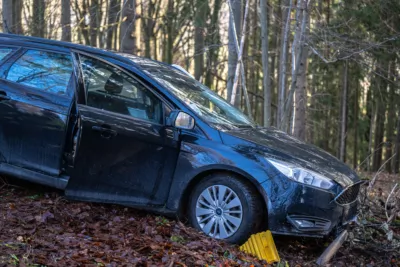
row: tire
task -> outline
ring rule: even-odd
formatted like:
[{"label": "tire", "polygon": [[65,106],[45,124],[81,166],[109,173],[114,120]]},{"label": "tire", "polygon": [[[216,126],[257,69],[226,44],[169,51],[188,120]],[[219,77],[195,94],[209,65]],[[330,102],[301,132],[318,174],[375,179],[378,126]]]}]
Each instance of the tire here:
[{"label": "tire", "polygon": [[[235,176],[230,174],[219,173],[210,175],[204,178],[195,186],[190,195],[188,208],[187,212],[190,224],[194,227],[207,235],[217,239],[222,239],[230,243],[243,244],[252,234],[257,232],[260,228],[265,210],[265,206],[261,200],[259,193],[247,182],[243,181]],[[223,201],[215,201],[215,199],[221,199],[220,197],[224,192]],[[238,205],[238,199],[241,205]]]}]

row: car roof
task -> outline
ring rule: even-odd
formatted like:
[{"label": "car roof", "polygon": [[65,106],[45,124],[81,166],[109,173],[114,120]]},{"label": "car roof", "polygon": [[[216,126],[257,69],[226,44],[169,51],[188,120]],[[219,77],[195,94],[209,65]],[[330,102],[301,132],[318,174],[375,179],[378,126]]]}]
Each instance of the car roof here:
[{"label": "car roof", "polygon": [[167,64],[148,58],[141,57],[136,55],[118,52],[113,50],[98,48],[90,46],[68,42],[48,39],[37,37],[27,36],[14,34],[10,34],[0,33],[0,40],[6,40],[18,46],[28,43],[36,45],[50,46],[58,48],[59,50],[66,49],[70,49],[77,50],[88,53],[101,56],[105,56],[117,59],[125,63],[129,64],[143,62],[155,62],[159,64],[167,65]]}]

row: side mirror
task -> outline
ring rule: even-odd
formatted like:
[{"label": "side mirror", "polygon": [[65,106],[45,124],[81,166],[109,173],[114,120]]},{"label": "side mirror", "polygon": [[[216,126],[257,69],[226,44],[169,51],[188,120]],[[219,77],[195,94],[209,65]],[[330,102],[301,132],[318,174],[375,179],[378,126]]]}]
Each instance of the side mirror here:
[{"label": "side mirror", "polygon": [[190,130],[194,128],[195,126],[195,121],[193,117],[186,113],[181,111],[173,111],[167,119],[167,125],[169,126],[173,126],[179,129],[183,129]]}]

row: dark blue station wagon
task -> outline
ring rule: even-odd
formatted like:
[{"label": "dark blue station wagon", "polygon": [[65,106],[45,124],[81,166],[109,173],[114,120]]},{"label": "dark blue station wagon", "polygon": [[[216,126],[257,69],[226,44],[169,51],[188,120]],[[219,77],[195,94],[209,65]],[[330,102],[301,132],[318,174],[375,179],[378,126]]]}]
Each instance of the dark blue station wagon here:
[{"label": "dark blue station wagon", "polygon": [[0,174],[11,176],[64,190],[67,198],[77,200],[121,204],[187,219],[192,226],[212,237],[235,243],[242,243],[253,233],[267,229],[276,234],[284,234],[320,237],[336,233],[354,219],[357,211],[357,197],[361,182],[353,170],[329,154],[273,128],[264,128],[256,124],[239,110],[179,68],[145,58],[63,42],[0,33]]}]

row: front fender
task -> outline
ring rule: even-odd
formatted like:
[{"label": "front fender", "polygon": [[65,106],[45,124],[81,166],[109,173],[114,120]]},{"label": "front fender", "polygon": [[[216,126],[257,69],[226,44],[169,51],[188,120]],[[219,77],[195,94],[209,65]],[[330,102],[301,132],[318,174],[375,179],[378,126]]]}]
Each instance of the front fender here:
[{"label": "front fender", "polygon": [[264,161],[253,153],[247,153],[239,148],[233,148],[216,141],[201,139],[191,136],[185,136],[181,143],[181,149],[178,160],[167,203],[167,208],[173,210],[178,210],[180,206],[181,201],[184,194],[189,186],[193,185],[193,182],[198,182],[198,179],[211,172],[226,171],[235,173],[249,180],[259,191],[267,202],[267,196],[261,184],[267,180],[267,174],[263,166]]}]

